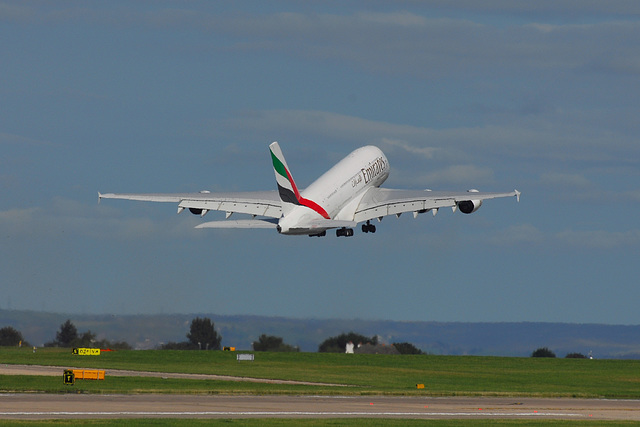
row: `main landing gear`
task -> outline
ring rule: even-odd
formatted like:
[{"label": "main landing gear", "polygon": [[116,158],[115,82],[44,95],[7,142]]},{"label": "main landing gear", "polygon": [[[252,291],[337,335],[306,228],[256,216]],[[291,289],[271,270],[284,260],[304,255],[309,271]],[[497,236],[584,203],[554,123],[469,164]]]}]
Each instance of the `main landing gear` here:
[{"label": "main landing gear", "polygon": [[[336,232],[336,236],[339,237],[350,237],[354,235],[354,230],[350,228],[342,227],[344,228],[337,229]],[[362,224],[362,228],[361,228],[363,233],[375,233],[376,229],[375,225],[371,224],[369,220],[364,224]]]},{"label": "main landing gear", "polygon": [[376,228],[375,225],[371,224],[370,221],[367,221],[366,224],[362,224],[362,232],[365,233],[370,233],[368,232],[374,233],[376,232]]},{"label": "main landing gear", "polygon": [[344,228],[337,229],[336,232],[336,236],[339,237],[350,237],[354,235],[354,230],[349,228],[343,227]]}]

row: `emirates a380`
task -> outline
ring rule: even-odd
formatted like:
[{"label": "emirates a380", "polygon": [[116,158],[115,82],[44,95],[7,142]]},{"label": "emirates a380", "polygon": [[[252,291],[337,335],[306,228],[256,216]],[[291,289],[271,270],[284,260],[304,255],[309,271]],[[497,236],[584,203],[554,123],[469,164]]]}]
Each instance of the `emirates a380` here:
[{"label": "emirates a380", "polygon": [[[325,236],[328,229],[336,229],[336,236],[354,236],[354,230],[360,222],[362,233],[376,233],[376,226],[370,222],[391,215],[399,216],[403,213],[412,213],[414,218],[423,213],[432,212],[434,216],[439,209],[447,207],[469,214],[478,211],[484,200],[515,196],[519,202],[521,192],[515,190],[508,192],[481,192],[475,189],[462,192],[448,192],[425,190],[388,189],[380,187],[390,174],[389,162],[383,152],[375,146],[366,146],[356,149],[321,176],[305,189],[298,188],[278,143],[274,141],[269,147],[278,190],[251,192],[232,192],[216,193],[204,191],[196,193],[156,194],[99,193],[99,199],[121,199],[154,202],[169,202],[178,204],[178,214],[186,209],[203,218],[208,211],[224,211],[227,219],[201,223],[195,228],[269,228],[285,235]],[[234,213],[251,215],[250,219],[229,219]]]}]

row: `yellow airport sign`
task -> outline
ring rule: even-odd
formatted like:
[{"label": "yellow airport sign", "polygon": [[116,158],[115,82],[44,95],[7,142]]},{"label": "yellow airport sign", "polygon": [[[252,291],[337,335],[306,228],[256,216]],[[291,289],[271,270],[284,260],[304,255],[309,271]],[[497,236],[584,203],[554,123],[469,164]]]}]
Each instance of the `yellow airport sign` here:
[{"label": "yellow airport sign", "polygon": [[98,348],[73,348],[72,353],[76,355],[100,355],[102,351]]},{"label": "yellow airport sign", "polygon": [[72,370],[67,370],[69,369],[65,370],[63,376],[63,380],[65,385],[74,385],[75,379],[74,371]]}]

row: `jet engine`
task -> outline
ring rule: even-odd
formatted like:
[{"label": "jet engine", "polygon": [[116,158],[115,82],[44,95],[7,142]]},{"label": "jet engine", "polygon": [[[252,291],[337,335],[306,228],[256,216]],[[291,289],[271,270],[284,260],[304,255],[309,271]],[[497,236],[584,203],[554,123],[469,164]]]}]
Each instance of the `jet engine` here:
[{"label": "jet engine", "polygon": [[458,208],[460,211],[466,214],[470,214],[478,210],[482,204],[482,200],[466,200],[468,201],[463,201],[457,202]]},{"label": "jet engine", "polygon": [[192,214],[197,215],[202,215],[202,213],[203,209],[193,208],[189,208],[189,210]]},{"label": "jet engine", "polygon": [[[482,200],[467,200],[463,201],[457,202],[458,209],[462,212],[466,214],[470,214],[478,210],[482,204]],[[466,192],[471,193],[477,193],[480,192],[476,189],[471,189]]]}]

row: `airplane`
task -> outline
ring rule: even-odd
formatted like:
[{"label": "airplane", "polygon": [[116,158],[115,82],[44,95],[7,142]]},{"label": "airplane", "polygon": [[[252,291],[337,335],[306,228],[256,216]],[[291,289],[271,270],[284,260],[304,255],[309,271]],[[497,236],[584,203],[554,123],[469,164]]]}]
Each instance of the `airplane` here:
[{"label": "airplane", "polygon": [[[275,229],[279,234],[292,235],[325,236],[328,229],[336,229],[337,237],[349,237],[354,235],[354,229],[360,222],[362,233],[376,233],[376,226],[370,222],[376,218],[379,222],[385,216],[412,212],[415,219],[419,214],[431,211],[434,217],[440,208],[448,207],[469,214],[478,210],[484,200],[515,196],[519,202],[521,192],[515,190],[508,192],[481,192],[474,189],[463,192],[448,192],[425,190],[409,190],[380,188],[390,173],[389,161],[379,148],[371,145],[356,149],[321,176],[305,189],[299,189],[277,141],[269,145],[270,153],[278,189],[270,191],[214,193],[205,190],[197,193],[157,194],[98,193],[99,199],[119,199],[154,202],[170,202],[178,204],[178,214],[186,209],[202,217],[211,210],[226,212],[226,219],[201,223],[194,228],[258,228]],[[250,214],[252,219],[229,220],[233,213]]]}]

